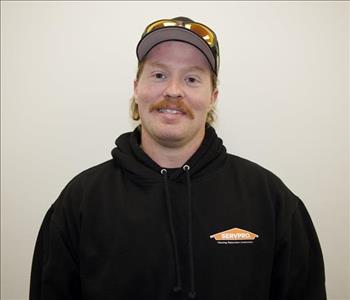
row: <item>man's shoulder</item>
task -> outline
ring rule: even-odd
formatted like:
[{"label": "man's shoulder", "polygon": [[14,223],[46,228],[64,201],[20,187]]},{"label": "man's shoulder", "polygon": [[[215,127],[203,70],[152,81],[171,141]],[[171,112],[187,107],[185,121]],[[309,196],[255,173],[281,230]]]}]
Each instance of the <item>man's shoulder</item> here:
[{"label": "man's shoulder", "polygon": [[247,159],[232,154],[228,154],[228,160],[231,166],[232,171],[234,172],[236,176],[242,179],[246,182],[251,184],[260,183],[267,185],[271,190],[283,192],[288,191],[288,193],[292,193],[279,176],[272,171],[257,163]]},{"label": "man's shoulder", "polygon": [[245,158],[232,154],[228,153],[227,155],[230,165],[238,172],[242,172],[246,173],[246,172],[250,173],[254,173],[258,175],[277,177],[274,173],[269,170],[258,163],[255,162]]},{"label": "man's shoulder", "polygon": [[88,168],[82,171],[70,179],[61,192],[59,197],[64,199],[74,194],[76,200],[81,197],[84,193],[95,186],[101,184],[107,180],[107,179],[112,177],[117,170],[117,166],[114,164],[113,159],[108,160]]},{"label": "man's shoulder", "polygon": [[113,160],[114,159],[110,159],[108,160],[103,162],[96,165],[94,165],[82,171],[76,175],[73,179],[83,179],[91,177],[98,177],[105,174],[109,174],[114,171],[115,171],[116,165]]}]

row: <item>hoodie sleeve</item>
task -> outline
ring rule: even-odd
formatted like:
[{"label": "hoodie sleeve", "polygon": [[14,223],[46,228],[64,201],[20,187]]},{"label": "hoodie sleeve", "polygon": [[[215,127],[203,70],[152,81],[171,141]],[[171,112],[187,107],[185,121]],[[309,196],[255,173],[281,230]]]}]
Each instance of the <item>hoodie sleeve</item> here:
[{"label": "hoodie sleeve", "polygon": [[81,295],[79,269],[79,262],[77,250],[78,237],[74,232],[74,223],[71,216],[70,216],[72,209],[65,207],[65,201],[71,203],[72,198],[77,194],[66,189],[51,207],[46,214],[42,223],[36,242],[32,263],[29,300],[63,300],[77,300],[81,299]]},{"label": "hoodie sleeve", "polygon": [[318,238],[310,217],[302,201],[298,199],[296,208],[290,219],[289,224],[283,234],[283,238],[277,243],[272,274],[272,284],[270,296],[270,300],[326,300],[325,279],[323,258]]}]

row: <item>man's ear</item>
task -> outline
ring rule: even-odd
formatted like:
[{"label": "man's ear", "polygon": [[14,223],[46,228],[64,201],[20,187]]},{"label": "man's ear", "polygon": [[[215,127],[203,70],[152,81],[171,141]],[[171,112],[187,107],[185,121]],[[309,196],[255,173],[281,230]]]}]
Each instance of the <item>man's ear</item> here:
[{"label": "man's ear", "polygon": [[211,100],[211,106],[215,106],[217,102],[218,98],[219,91],[216,87],[215,89],[212,93]]}]

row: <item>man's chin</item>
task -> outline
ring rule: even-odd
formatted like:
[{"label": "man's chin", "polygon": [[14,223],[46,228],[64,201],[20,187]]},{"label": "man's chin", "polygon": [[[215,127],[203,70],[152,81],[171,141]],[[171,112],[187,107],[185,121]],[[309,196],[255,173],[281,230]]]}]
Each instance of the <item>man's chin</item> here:
[{"label": "man's chin", "polygon": [[158,143],[164,146],[169,147],[178,147],[183,145],[186,141],[188,137],[190,131],[189,129],[191,128],[186,128],[180,124],[174,125],[164,125],[162,124],[161,126],[157,126],[157,128],[154,128],[153,132],[153,136]]},{"label": "man's chin", "polygon": [[174,124],[163,124],[165,123],[151,124],[154,126],[145,126],[144,129],[148,134],[147,135],[156,142],[161,145],[165,147],[173,148],[182,146],[188,142],[189,137],[191,134],[191,129],[189,126],[185,126],[184,122],[180,123]]},{"label": "man's chin", "polygon": [[185,134],[183,133],[169,130],[167,131],[163,131],[158,133],[157,136],[158,139],[161,144],[170,146],[171,145],[175,146],[181,144],[185,139]]}]

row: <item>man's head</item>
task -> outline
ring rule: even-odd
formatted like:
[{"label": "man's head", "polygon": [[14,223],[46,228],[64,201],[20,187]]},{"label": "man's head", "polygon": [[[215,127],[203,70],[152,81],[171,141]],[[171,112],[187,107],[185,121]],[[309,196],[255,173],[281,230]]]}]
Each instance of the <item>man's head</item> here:
[{"label": "man's head", "polygon": [[162,19],[154,22],[147,26],[137,46],[136,52],[139,62],[141,62],[152,48],[160,43],[167,41],[180,41],[188,43],[197,48],[205,55],[214,73],[218,76],[219,66],[219,44],[215,32],[205,25],[194,21],[186,17],[177,17],[172,19]]},{"label": "man's head", "polygon": [[214,121],[214,108],[218,94],[217,85],[217,75],[219,67],[219,49],[215,33],[204,25],[197,23],[188,18],[181,17],[173,19],[157,21],[147,26],[137,47],[137,56],[140,63],[134,85],[134,94],[131,109],[133,120],[141,119],[143,132],[158,142],[168,142],[172,144],[185,143],[199,135],[203,135],[206,122],[210,124]]}]

